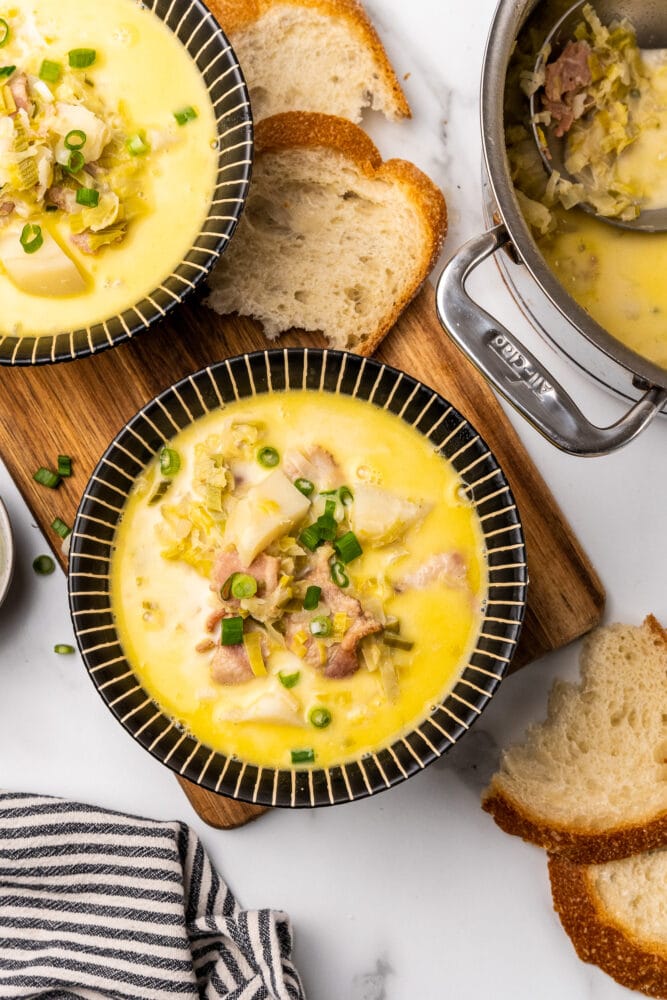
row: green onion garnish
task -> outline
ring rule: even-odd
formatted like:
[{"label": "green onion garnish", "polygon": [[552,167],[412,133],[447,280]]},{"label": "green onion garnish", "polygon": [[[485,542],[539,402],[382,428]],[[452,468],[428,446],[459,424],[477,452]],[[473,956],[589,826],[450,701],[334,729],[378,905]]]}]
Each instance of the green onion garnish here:
[{"label": "green onion garnish", "polygon": [[58,455],[58,475],[64,478],[70,477],[72,474],[72,460],[70,456],[66,455]]},{"label": "green onion garnish", "polygon": [[44,59],[39,71],[39,77],[44,81],[50,83],[55,83],[59,82],[61,76],[62,70],[61,64],[56,62]]},{"label": "green onion garnish", "polygon": [[281,684],[287,689],[293,688],[298,682],[301,675],[299,671],[289,674],[281,670],[278,675]]},{"label": "green onion garnish", "polygon": [[315,761],[315,751],[310,747],[309,749],[295,750],[296,749],[291,750],[291,761],[293,764],[312,763]]},{"label": "green onion garnish", "polygon": [[0,48],[4,47],[8,43],[11,34],[10,29],[8,22],[4,19],[0,17]]},{"label": "green onion garnish", "polygon": [[310,497],[313,493],[315,489],[314,483],[305,478],[298,478],[294,483],[295,488],[305,496]]},{"label": "green onion garnish", "polygon": [[58,211],[58,206],[57,206],[53,204],[47,204],[45,207],[45,211],[48,213],[52,213]]},{"label": "green onion garnish", "polygon": [[33,474],[33,479],[41,485],[54,490],[60,483],[61,479],[60,475],[44,467],[42,467]]},{"label": "green onion garnish", "polygon": [[33,224],[26,224],[23,229],[20,238],[20,243],[23,249],[26,254],[32,254],[39,250],[42,246],[44,241],[41,226]]},{"label": "green onion garnish", "polygon": [[64,139],[64,144],[67,149],[77,151],[82,149],[85,145],[87,140],[87,136],[85,132],[78,129],[74,129],[67,133]]},{"label": "green onion garnish", "polygon": [[397,634],[400,633],[401,627],[400,620],[397,618],[390,615],[384,625],[384,630],[385,632]]},{"label": "green onion garnish", "polygon": [[148,501],[148,505],[151,506],[156,505],[165,495],[172,485],[172,480],[162,480],[159,484],[154,493]]},{"label": "green onion garnish", "polygon": [[55,562],[49,555],[39,555],[34,560],[32,564],[33,570],[39,575],[49,575],[55,571]]},{"label": "green onion garnish", "polygon": [[339,491],[339,498],[342,505],[347,507],[353,502],[354,498],[353,494],[350,489],[346,486],[342,486]]},{"label": "green onion garnish", "polygon": [[278,451],[272,447],[264,447],[259,450],[257,454],[257,460],[262,467],[269,468],[274,468],[279,464],[280,458]]},{"label": "green onion garnish", "polygon": [[338,587],[345,588],[349,586],[350,581],[342,562],[335,560],[330,563],[330,570],[331,578]]},{"label": "green onion garnish", "polygon": [[145,155],[150,151],[150,147],[141,134],[137,133],[127,138],[126,143],[126,147],[131,156],[141,156]]},{"label": "green onion garnish", "polygon": [[63,540],[71,534],[72,529],[63,521],[57,516],[51,524],[51,527],[59,536]]},{"label": "green onion garnish", "polygon": [[252,575],[241,573],[236,573],[232,575],[230,590],[233,597],[240,600],[255,597],[258,587],[257,581]]},{"label": "green onion garnish", "polygon": [[314,636],[323,638],[331,636],[333,631],[333,625],[331,619],[325,616],[318,616],[311,621],[309,626],[311,634]]},{"label": "green onion garnish", "polygon": [[7,78],[12,75],[12,74],[16,69],[16,65],[6,66],[0,67],[0,78]]},{"label": "green onion garnish", "polygon": [[95,49],[80,48],[69,51],[68,56],[70,67],[80,69],[87,68],[95,63],[97,54]]},{"label": "green onion garnish", "polygon": [[334,542],[334,548],[343,563],[347,564],[361,556],[363,552],[362,548],[355,534],[351,531],[349,531]]},{"label": "green onion garnish", "polygon": [[243,641],[243,617],[234,617],[222,619],[221,626],[221,642],[223,646],[240,645]]},{"label": "green onion garnish", "polygon": [[320,545],[321,541],[320,534],[317,525],[314,524],[307,527],[301,532],[298,539],[299,543],[312,552]]},{"label": "green onion garnish", "polygon": [[174,116],[179,126],[185,126],[188,122],[198,118],[198,114],[194,107],[188,106],[178,111],[174,112]]},{"label": "green onion garnish", "polygon": [[66,644],[56,644],[54,647],[54,652],[61,655],[70,655],[75,653],[75,649],[72,645]]},{"label": "green onion garnish", "polygon": [[97,207],[99,203],[99,192],[92,188],[80,187],[76,193],[76,202],[81,205],[88,207]]},{"label": "green onion garnish", "polygon": [[393,633],[385,631],[382,640],[385,645],[389,647],[405,651],[411,651],[414,647],[414,643],[404,639]]},{"label": "green onion garnish", "polygon": [[321,588],[318,586],[309,586],[304,597],[303,606],[304,610],[312,611],[318,607],[321,595]]},{"label": "green onion garnish", "polygon": [[317,707],[312,709],[308,716],[309,720],[313,726],[319,729],[327,728],[332,723],[332,714],[326,707]]},{"label": "green onion garnish", "polygon": [[181,467],[181,460],[178,452],[168,447],[165,447],[160,450],[159,456],[160,470],[163,475],[171,477],[177,474]]},{"label": "green onion garnish", "polygon": [[316,527],[321,541],[333,541],[336,536],[338,525],[332,516],[325,513],[325,514],[319,517],[316,523]]},{"label": "green onion garnish", "polygon": [[65,166],[68,171],[73,174],[79,173],[85,165],[85,158],[79,150],[72,150],[69,154],[67,162]]}]

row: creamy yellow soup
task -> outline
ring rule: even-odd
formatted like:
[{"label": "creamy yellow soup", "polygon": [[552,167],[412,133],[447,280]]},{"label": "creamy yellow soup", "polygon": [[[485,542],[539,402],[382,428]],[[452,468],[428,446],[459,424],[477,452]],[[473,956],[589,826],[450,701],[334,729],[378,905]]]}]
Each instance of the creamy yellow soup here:
[{"label": "creamy yellow soup", "polygon": [[[41,110],[84,103],[87,91],[101,121],[107,113],[121,152],[127,140],[141,163],[133,182],[125,237],[93,253],[83,252],[73,239],[68,217],[63,211],[43,210],[44,198],[30,207],[36,188],[5,201],[20,201],[20,208],[7,216],[0,191],[0,242],[14,238],[16,258],[7,251],[7,266],[0,265],[0,335],[45,335],[88,326],[125,310],[161,284],[180,262],[201,229],[211,203],[217,166],[216,125],[210,97],[193,60],[168,28],[149,10],[134,0],[107,0],[97,3],[74,0],[24,0],[20,3],[0,4],[0,15],[9,27],[9,38],[0,51],[0,64],[18,66],[5,85],[16,89],[16,75],[27,76],[31,108],[38,104]],[[69,270],[62,281],[63,294],[56,286],[61,273],[34,291],[22,281],[28,264],[37,265],[47,252],[63,261],[59,249],[72,261],[82,280]],[[24,259],[19,244],[25,225],[38,226],[45,245]],[[71,68],[68,53],[83,49],[95,51],[95,61],[86,68]],[[86,164],[85,170],[65,180],[105,189]],[[195,112],[180,126],[174,115],[188,108]],[[44,71],[44,62],[60,67],[60,79],[53,80],[54,69]],[[58,155],[62,163],[63,140],[61,135]],[[68,141],[77,146],[82,140],[76,136]],[[35,230],[28,230],[27,245]]]},{"label": "creamy yellow soup", "polygon": [[[335,765],[381,748],[422,720],[455,683],[476,641],[487,590],[485,548],[480,523],[454,470],[420,434],[396,417],[362,401],[316,392],[288,391],[237,402],[194,423],[170,442],[169,448],[179,456],[180,470],[165,479],[155,459],[130,496],[117,531],[111,565],[112,603],[122,648],[143,685],[159,705],[207,746],[256,764],[278,767]],[[281,585],[292,587],[299,600],[286,607],[301,609],[304,589],[312,580],[307,568],[323,549],[310,553],[302,542],[304,527],[316,522],[327,501],[336,503],[337,532],[342,536],[352,530],[363,552],[344,566],[340,592],[359,601],[365,613],[388,629],[365,637],[357,648],[359,668],[349,676],[333,677],[306,658],[301,638],[273,643],[265,659],[265,672],[234,685],[217,681],[211,664],[219,654],[219,630],[207,632],[207,621],[220,605],[219,580],[212,585],[211,559],[234,539],[250,560],[257,547],[250,537],[266,516],[270,524],[277,504],[256,498],[277,477],[288,476],[289,504],[305,499],[292,485],[295,448],[299,456],[327,454],[338,469],[337,491],[315,489],[288,529],[268,545],[266,552],[303,553],[291,563],[283,559]],[[223,456],[233,483],[212,500],[213,512],[204,510],[211,487],[200,491],[207,449],[216,456],[216,484]],[[344,632],[322,644],[325,655],[335,652]],[[266,469],[258,459],[266,448],[278,462]],[[324,593],[316,610],[298,616],[326,617]],[[189,511],[197,526],[190,535],[183,519]],[[286,637],[294,630],[282,623]],[[243,624],[253,629],[252,615]],[[442,563],[446,572],[433,572]]]}]

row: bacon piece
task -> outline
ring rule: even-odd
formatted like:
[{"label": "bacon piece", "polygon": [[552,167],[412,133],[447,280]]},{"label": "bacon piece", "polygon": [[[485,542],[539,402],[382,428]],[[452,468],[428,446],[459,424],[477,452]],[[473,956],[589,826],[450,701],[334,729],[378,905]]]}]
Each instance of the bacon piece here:
[{"label": "bacon piece", "polygon": [[586,91],[593,81],[589,63],[591,48],[586,41],[570,41],[557,59],[546,66],[544,93],[542,102],[545,110],[549,111],[556,126],[554,133],[557,137],[562,137],[569,130],[576,119],[587,110],[585,102],[580,102],[577,111],[574,105],[575,99],[578,95]]},{"label": "bacon piece", "polygon": [[290,451],[285,454],[283,462],[283,467],[287,476],[293,481],[299,478],[304,478],[314,483],[321,489],[331,489],[342,485],[342,472],[331,453],[318,446],[307,449]]},{"label": "bacon piece", "polygon": [[334,679],[340,679],[355,673],[359,667],[357,647],[360,641],[367,636],[382,631],[382,626],[367,613],[363,613],[361,617],[356,620],[347,631],[340,644],[333,646],[324,672],[327,677]]},{"label": "bacon piece", "polygon": [[60,186],[52,186],[46,192],[45,197],[46,203],[54,205],[58,208],[71,214],[77,212],[81,207],[77,205],[76,198],[76,192],[72,189]]},{"label": "bacon piece", "polygon": [[423,588],[433,583],[440,583],[453,587],[461,587],[467,583],[467,567],[465,559],[458,551],[434,554],[423,564],[418,569],[402,578],[395,587],[398,593],[408,589],[418,589]]},{"label": "bacon piece", "polygon": [[210,665],[212,679],[219,683],[230,685],[241,684],[253,679],[254,677],[244,645],[218,646],[214,652]]},{"label": "bacon piece", "polygon": [[21,73],[13,76],[8,85],[17,108],[17,110],[22,110],[32,117],[33,109],[33,105],[29,97],[27,76]]},{"label": "bacon piece", "polygon": [[7,217],[13,213],[15,207],[15,203],[11,201],[8,201],[0,203],[0,217]]}]

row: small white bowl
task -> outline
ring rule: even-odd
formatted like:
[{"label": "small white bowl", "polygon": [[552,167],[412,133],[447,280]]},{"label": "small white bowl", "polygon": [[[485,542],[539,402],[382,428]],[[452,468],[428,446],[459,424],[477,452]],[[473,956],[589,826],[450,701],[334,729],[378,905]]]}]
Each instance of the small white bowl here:
[{"label": "small white bowl", "polygon": [[14,545],[10,521],[6,508],[0,498],[0,605],[2,604],[10,587],[14,566]]}]

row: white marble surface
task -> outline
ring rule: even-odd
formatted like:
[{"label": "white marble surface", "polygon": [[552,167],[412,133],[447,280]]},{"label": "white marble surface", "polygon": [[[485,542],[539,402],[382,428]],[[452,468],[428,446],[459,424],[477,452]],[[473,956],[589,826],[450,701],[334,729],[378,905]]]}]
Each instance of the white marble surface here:
[{"label": "white marble surface", "polygon": [[[576,675],[578,648],[570,648],[507,680],[480,723],[456,752],[400,787],[371,800],[317,812],[275,812],[235,832],[215,832],[198,821],[171,775],[123,733],[95,692],[78,657],[57,657],[51,651],[55,642],[72,642],[64,577],[36,578],[30,569],[33,557],[48,548],[4,470],[0,467],[0,491],[9,509],[17,537],[17,572],[11,595],[0,612],[0,787],[70,796],[153,817],[186,819],[199,831],[217,864],[246,907],[271,906],[288,910],[294,922],[297,960],[310,1000],[537,1000],[620,1000],[627,993],[595,968],[580,963],[553,913],[543,853],[501,833],[479,807],[479,793],[495,746],[520,735],[526,722],[541,716],[552,677]],[[445,258],[466,238],[481,231],[480,148],[477,102],[482,53],[496,0],[367,0],[400,75],[409,74],[405,86],[414,110],[413,123],[389,126],[374,120],[369,125],[385,154],[411,157],[442,185],[451,206],[451,231]],[[609,590],[607,618],[639,622],[649,610],[667,619],[663,569],[667,562],[667,538],[662,517],[667,479],[664,452],[667,424],[663,419],[626,450],[611,458],[583,461],[559,454],[521,422],[518,429],[580,536]],[[520,316],[492,263],[478,282],[483,301],[542,354],[591,416],[601,421],[620,415],[623,406],[568,367],[538,340]],[[0,391],[9,391],[11,372],[0,373]]]}]

